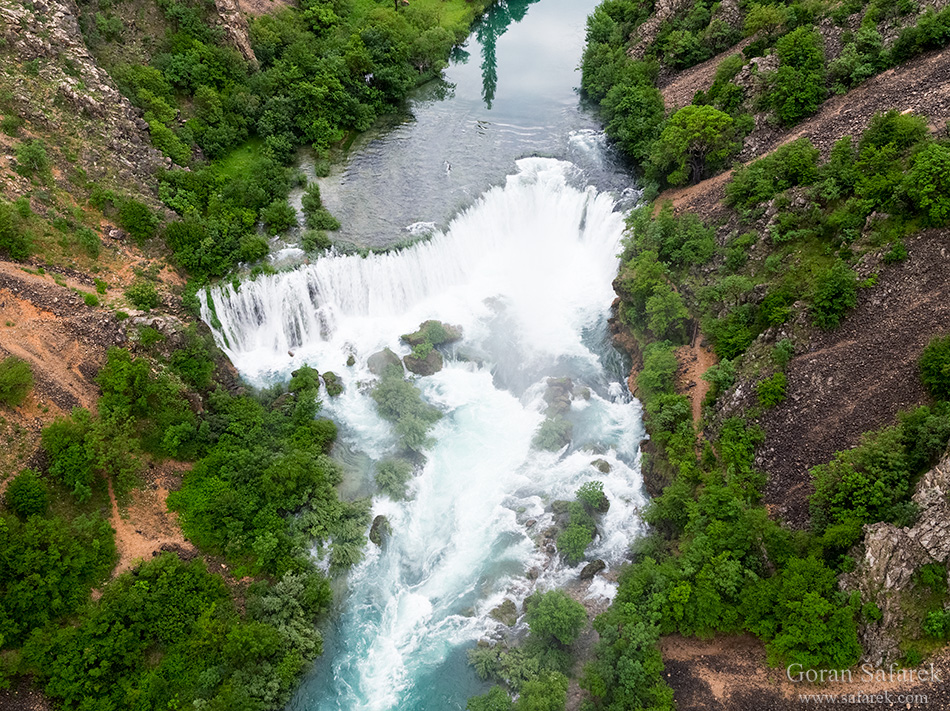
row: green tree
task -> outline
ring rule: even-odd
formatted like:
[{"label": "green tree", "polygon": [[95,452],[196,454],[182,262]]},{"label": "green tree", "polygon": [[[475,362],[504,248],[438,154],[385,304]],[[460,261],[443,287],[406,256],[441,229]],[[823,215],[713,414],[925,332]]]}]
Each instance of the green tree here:
[{"label": "green tree", "polygon": [[813,292],[811,310],[813,323],[821,328],[830,329],[838,326],[845,312],[857,304],[857,275],[840,258],[833,265],[817,276]]},{"label": "green tree", "polygon": [[925,385],[934,397],[940,399],[950,399],[950,335],[942,338],[936,338],[925,348],[920,358],[920,365],[921,377]]},{"label": "green tree", "polygon": [[904,189],[911,200],[926,216],[929,222],[934,225],[943,225],[950,221],[950,148],[940,143],[929,142],[912,159],[912,166],[905,179]]},{"label": "green tree", "polygon": [[9,356],[0,362],[0,403],[15,407],[21,405],[33,386],[33,377],[31,368],[26,361],[14,356]]},{"label": "green tree", "polygon": [[688,182],[697,183],[724,164],[727,159],[739,149],[740,144],[736,139],[735,121],[729,115],[710,106],[689,106],[682,108],[671,116],[654,147],[650,162],[670,185],[684,185]]},{"label": "green tree", "polygon": [[527,620],[532,633],[540,638],[566,645],[570,644],[576,639],[587,620],[585,608],[561,590],[553,590],[543,593],[536,593],[526,600]]},{"label": "green tree", "polygon": [[800,27],[781,38],[776,45],[776,52],[780,62],[771,96],[778,118],[786,125],[792,125],[816,111],[826,96],[825,81],[825,62],[821,35],[811,27]]},{"label": "green tree", "polygon": [[45,483],[31,470],[24,470],[9,483],[4,494],[4,499],[6,506],[22,519],[35,515],[45,515],[49,505],[49,492]]},{"label": "green tree", "polygon": [[667,285],[663,284],[655,290],[652,296],[647,300],[646,307],[649,328],[657,338],[662,339],[681,340],[684,334],[685,324],[689,314],[680,295]]},{"label": "green tree", "polygon": [[664,118],[665,109],[662,96],[656,88],[648,84],[638,83],[634,84],[617,84],[610,89],[601,104],[606,122],[606,133],[619,142],[624,151],[634,158],[641,161],[647,158],[652,144],[658,134],[658,129]]}]

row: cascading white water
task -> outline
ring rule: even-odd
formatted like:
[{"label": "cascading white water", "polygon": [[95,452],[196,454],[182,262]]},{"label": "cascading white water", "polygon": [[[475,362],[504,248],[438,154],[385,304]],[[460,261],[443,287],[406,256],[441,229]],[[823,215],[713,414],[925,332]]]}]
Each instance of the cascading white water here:
[{"label": "cascading white water", "polygon": [[[535,545],[532,537],[551,524],[550,500],[569,498],[584,481],[601,480],[611,505],[589,554],[614,566],[622,560],[639,526],[637,507],[643,502],[637,460],[641,429],[638,405],[629,398],[619,376],[605,368],[602,355],[608,350],[604,326],[623,228],[623,217],[608,194],[572,186],[577,170],[568,162],[533,157],[518,161],[518,172],[488,192],[431,239],[400,251],[367,257],[331,255],[296,270],[210,291],[204,298],[202,314],[244,377],[262,383],[285,376],[303,362],[338,373],[345,383],[344,395],[324,402],[348,447],[378,459],[394,444],[387,424],[380,420],[362,384],[370,380],[365,359],[383,346],[407,354],[398,337],[431,318],[463,326],[464,337],[439,373],[417,380],[425,398],[446,413],[432,431],[435,443],[406,503],[377,497],[373,510],[390,518],[394,534],[382,551],[370,544],[367,559],[349,575],[349,593],[326,655],[290,706],[301,709],[460,709],[476,682],[458,663],[466,644],[498,627],[488,614],[506,595],[519,603],[532,589],[570,583],[578,574]],[[575,398],[569,416],[574,423],[574,441],[567,452],[553,453],[532,450],[531,439],[543,419],[545,380],[551,376],[568,376],[593,391],[589,399]],[[607,475],[590,465],[598,456],[611,464]],[[611,595],[612,586],[599,581],[590,594]]]}]

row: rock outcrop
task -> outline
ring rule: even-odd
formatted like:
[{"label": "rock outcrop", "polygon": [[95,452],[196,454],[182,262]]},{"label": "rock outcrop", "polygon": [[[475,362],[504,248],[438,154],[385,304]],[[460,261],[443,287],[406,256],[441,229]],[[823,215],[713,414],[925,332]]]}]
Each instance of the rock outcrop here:
[{"label": "rock outcrop", "polygon": [[225,40],[242,54],[245,59],[255,67],[258,63],[250,41],[248,23],[240,8],[238,0],[215,0],[215,5],[218,15],[217,26],[222,30]]},{"label": "rock outcrop", "polygon": [[416,332],[402,335],[400,339],[411,347],[415,347],[427,343],[433,346],[445,345],[462,339],[462,327],[443,323],[437,320],[428,320],[420,324]]},{"label": "rock outcrop", "polygon": [[383,515],[377,515],[374,519],[371,526],[369,534],[369,540],[378,547],[382,546],[387,538],[391,535],[392,531],[391,525],[387,517]]},{"label": "rock outcrop", "polygon": [[0,36],[17,62],[35,62],[38,68],[36,75],[18,73],[9,84],[16,113],[32,124],[37,133],[65,133],[80,140],[79,163],[93,180],[112,178],[126,190],[131,188],[146,196],[152,191],[148,187],[157,168],[171,166],[170,161],[151,145],[147,125],[140,113],[118,89],[106,70],[99,66],[85,45],[78,21],[79,9],[73,0],[37,0],[28,4],[11,0],[0,0]]},{"label": "rock outcrop", "polygon": [[393,366],[401,367],[401,362],[399,356],[390,349],[386,348],[370,356],[367,361],[367,366],[371,373],[378,376],[382,375],[388,367]]},{"label": "rock outcrop", "polygon": [[432,347],[425,356],[421,357],[415,353],[408,355],[403,358],[403,362],[408,370],[413,373],[422,376],[426,376],[434,374],[442,369],[444,362],[441,353]]},{"label": "rock outcrop", "polygon": [[867,661],[874,665],[883,665],[901,656],[899,645],[902,637],[910,631],[919,630],[925,613],[911,603],[918,593],[915,589],[917,572],[921,566],[934,563],[944,565],[950,561],[950,453],[949,451],[936,466],[925,474],[918,483],[912,500],[921,509],[917,522],[912,526],[903,529],[887,523],[870,524],[865,527],[865,541],[855,552],[858,567],[842,579],[842,587],[859,590],[863,602],[875,604],[881,611],[882,617],[878,622],[870,622],[860,631]]}]

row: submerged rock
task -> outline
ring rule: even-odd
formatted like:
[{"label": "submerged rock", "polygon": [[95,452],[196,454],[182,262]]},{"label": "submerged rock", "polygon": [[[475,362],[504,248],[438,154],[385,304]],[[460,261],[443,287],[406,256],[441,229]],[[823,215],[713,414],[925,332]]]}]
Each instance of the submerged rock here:
[{"label": "submerged rock", "polygon": [[581,571],[579,576],[581,580],[590,580],[598,573],[606,569],[606,565],[604,561],[600,559],[598,559],[586,564]]},{"label": "submerged rock", "polygon": [[556,417],[570,411],[574,385],[570,378],[565,377],[563,378],[547,378],[547,388],[544,395],[544,399],[548,406],[546,413],[549,417]]},{"label": "submerged rock", "polygon": [[390,523],[385,515],[377,515],[373,520],[369,534],[369,538],[371,542],[380,547],[387,538],[391,535],[392,531]]},{"label": "submerged rock", "polygon": [[367,365],[368,369],[375,375],[379,376],[383,374],[388,367],[393,365],[401,367],[401,362],[399,356],[390,349],[386,348],[381,351],[375,353],[368,358]]},{"label": "submerged rock", "polygon": [[335,397],[343,393],[344,388],[342,382],[338,376],[331,371],[329,371],[322,374],[327,393],[331,397]]},{"label": "submerged rock", "polygon": [[443,323],[437,320],[427,320],[421,324],[416,332],[402,335],[400,339],[412,347],[428,343],[434,346],[444,345],[462,339],[462,327]]},{"label": "submerged rock", "polygon": [[611,465],[607,461],[603,459],[596,459],[591,462],[591,466],[592,466],[602,473],[606,474],[611,472]]},{"label": "submerged rock", "polygon": [[510,627],[515,625],[517,621],[517,608],[514,602],[507,598],[489,613],[490,617]]},{"label": "submerged rock", "polygon": [[439,371],[443,368],[443,358],[440,352],[432,348],[423,359],[414,353],[404,357],[403,362],[408,370],[413,373],[418,375],[425,376],[431,375]]}]

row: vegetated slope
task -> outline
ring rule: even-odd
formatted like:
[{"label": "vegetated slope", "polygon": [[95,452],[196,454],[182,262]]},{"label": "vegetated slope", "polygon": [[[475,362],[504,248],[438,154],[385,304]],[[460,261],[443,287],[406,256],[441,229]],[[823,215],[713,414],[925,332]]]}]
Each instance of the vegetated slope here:
[{"label": "vegetated slope", "polygon": [[933,338],[950,333],[950,230],[927,230],[907,239],[908,259],[882,268],[876,287],[861,291],[857,306],[835,331],[814,333],[805,352],[790,360],[787,371],[789,399],[764,413],[760,421],[767,435],[756,460],[768,477],[763,496],[772,514],[799,528],[809,520],[808,499],[812,492],[810,468],[831,460],[835,452],[856,446],[864,432],[893,424],[898,413],[931,400],[920,380],[918,361],[923,350]]},{"label": "vegetated slope", "polygon": [[[945,126],[950,113],[946,83],[950,14],[944,4],[860,2],[705,3],[608,0],[589,19],[583,86],[603,111],[608,135],[643,165],[657,204],[633,213],[617,280],[619,341],[633,347],[637,386],[651,439],[643,470],[656,495],[643,516],[651,525],[609,611],[594,623],[602,640],[582,682],[594,707],[777,708],[800,706],[794,687],[781,687],[781,667],[846,668],[869,656],[914,667],[950,638],[944,606],[948,602],[945,545],[920,551],[886,532],[915,524],[914,531],[944,531],[936,510],[918,504],[950,437],[950,389],[920,382],[921,354],[950,369],[942,338],[950,331],[946,261],[950,211],[943,206],[950,155]],[[721,360],[704,374],[711,385],[698,432],[693,428],[681,344],[694,340],[697,323]],[[744,632],[758,636],[737,656],[692,638]],[[900,581],[880,572],[881,554],[905,561]],[[874,526],[883,532],[865,551],[864,534]],[[692,662],[711,653],[708,666]],[[922,690],[904,682],[900,692]],[[671,659],[665,671],[658,650]]]}]

